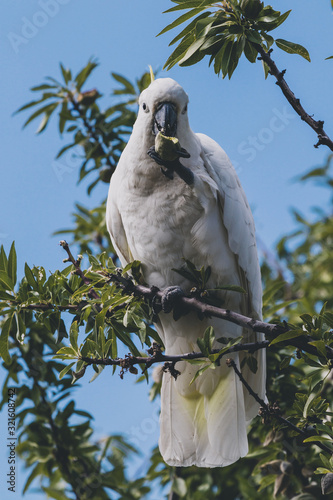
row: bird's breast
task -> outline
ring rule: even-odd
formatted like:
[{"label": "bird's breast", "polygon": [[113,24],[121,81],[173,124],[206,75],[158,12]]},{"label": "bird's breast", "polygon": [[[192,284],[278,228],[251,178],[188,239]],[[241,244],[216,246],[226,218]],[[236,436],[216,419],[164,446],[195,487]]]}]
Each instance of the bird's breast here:
[{"label": "bird's breast", "polygon": [[175,284],[184,285],[182,277],[171,269],[178,268],[184,264],[183,258],[196,262],[196,252],[192,244],[191,229],[204,212],[193,190],[186,185],[182,180],[175,176],[173,180],[165,179],[160,172],[161,180],[153,186],[140,183],[128,185],[119,202],[119,209],[123,223],[129,247],[134,258],[141,261],[145,279],[149,285],[155,285],[161,288]]}]

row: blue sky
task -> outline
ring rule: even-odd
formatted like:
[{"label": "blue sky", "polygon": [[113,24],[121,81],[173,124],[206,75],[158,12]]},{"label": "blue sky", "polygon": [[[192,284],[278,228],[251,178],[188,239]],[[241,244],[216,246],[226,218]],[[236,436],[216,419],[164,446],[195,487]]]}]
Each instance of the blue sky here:
[{"label": "blue sky", "polygon": [[[36,136],[37,121],[22,132],[23,115],[11,116],[15,110],[33,98],[29,88],[40,83],[46,75],[59,77],[59,61],[76,72],[94,55],[100,63],[84,90],[96,87],[104,94],[105,107],[110,104],[112,85],[110,71],[121,73],[130,79],[138,78],[151,64],[154,69],[161,68],[170,54],[168,44],[177,31],[156,38],[156,34],[176,17],[171,14],[161,14],[173,4],[168,0],[116,1],[60,0],[3,0],[0,7],[1,39],[1,109],[2,121],[0,202],[1,206],[0,242],[8,250],[12,241],[16,241],[21,277],[24,262],[54,270],[62,266],[63,252],[58,245],[59,237],[50,236],[57,229],[71,227],[74,202],[80,202],[89,207],[95,207],[107,194],[107,184],[100,185],[89,198],[83,184],[77,186],[77,172],[74,167],[60,182],[55,173],[55,156],[69,138],[61,138],[52,123],[42,136]],[[291,179],[324,162],[328,154],[326,148],[315,149],[316,134],[295,115],[270,76],[265,82],[260,61],[252,65],[243,58],[231,81],[217,78],[205,59],[195,66],[187,68],[174,67],[169,73],[161,72],[159,76],[171,76],[185,88],[190,98],[189,116],[192,130],[208,134],[222,145],[233,161],[254,213],[258,236],[265,247],[271,249],[280,236],[295,228],[290,213],[291,205],[308,216],[312,205],[327,206],[328,194],[321,188],[297,184]],[[280,69],[287,68],[286,79],[307,110],[317,119],[326,119],[325,129],[333,137],[332,106],[333,61],[324,58],[333,54],[332,10],[329,0],[279,0],[271,3],[282,11],[293,9],[287,21],[276,32],[276,36],[302,44],[309,50],[312,62],[308,62],[296,55],[288,55],[276,48],[272,56]],[[133,378],[127,377],[123,382],[106,371],[92,384],[84,383],[75,391],[78,407],[93,411],[97,435],[124,432],[137,439],[145,451],[156,442],[158,435],[157,415],[159,406],[149,404],[145,385],[133,385]],[[1,446],[1,484],[4,479],[6,454]],[[0,418],[0,437],[6,427],[3,414]],[[23,489],[23,472],[18,483],[18,490]],[[120,415],[117,409],[121,400],[123,410]],[[36,495],[25,495],[29,499]]]}]

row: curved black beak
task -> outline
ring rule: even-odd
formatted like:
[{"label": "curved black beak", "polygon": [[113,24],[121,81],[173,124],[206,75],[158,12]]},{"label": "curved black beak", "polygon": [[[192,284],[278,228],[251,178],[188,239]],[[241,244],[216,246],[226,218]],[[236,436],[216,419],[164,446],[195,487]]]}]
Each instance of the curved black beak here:
[{"label": "curved black beak", "polygon": [[154,135],[157,135],[160,131],[164,136],[174,137],[176,133],[177,129],[177,113],[175,105],[169,102],[162,102],[158,107],[156,112],[154,116],[153,131]]}]

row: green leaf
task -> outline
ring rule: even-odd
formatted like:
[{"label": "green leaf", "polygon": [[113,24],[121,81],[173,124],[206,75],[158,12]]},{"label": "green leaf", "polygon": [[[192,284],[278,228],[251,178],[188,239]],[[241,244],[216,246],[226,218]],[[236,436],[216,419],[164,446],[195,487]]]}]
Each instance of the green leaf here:
[{"label": "green leaf", "polygon": [[25,276],[29,285],[31,286],[34,291],[38,291],[38,284],[30,268],[26,262],[25,265]]},{"label": "green leaf", "polygon": [[299,302],[299,299],[294,299],[292,300],[291,300],[275,304],[275,305],[267,309],[266,314],[266,316],[271,316],[276,312],[285,308],[292,304],[297,304],[295,303]]},{"label": "green leaf", "polygon": [[[118,326],[114,325],[113,325],[116,332],[117,337],[126,345],[129,347],[133,355],[139,357],[142,355],[135,345],[128,334],[122,332],[122,331]],[[113,345],[116,344],[114,341]]]},{"label": "green leaf", "polygon": [[40,91],[45,90],[54,89],[58,87],[57,85],[44,84],[40,84],[42,85],[35,86],[29,89],[32,91]]},{"label": "green leaf", "polygon": [[205,343],[204,339],[200,338],[197,339],[197,344],[200,350],[203,354],[204,356],[208,357],[210,353],[208,348]]},{"label": "green leaf", "polygon": [[12,323],[13,315],[11,315],[3,324],[2,326],[0,338],[0,355],[6,364],[10,364],[11,360],[8,347],[8,340],[11,327]]},{"label": "green leaf", "polygon": [[324,468],[320,467],[319,467],[313,472],[316,474],[323,474],[330,473],[333,472],[329,469]]},{"label": "green leaf", "polygon": [[60,65],[60,66],[63,77],[66,84],[66,85],[71,81],[72,75],[71,77],[71,72],[70,70],[66,70],[62,64],[61,62]]},{"label": "green leaf", "polygon": [[14,300],[14,296],[4,291],[0,290],[0,299],[4,301],[8,301],[8,300],[12,302]]},{"label": "green leaf", "polygon": [[[100,328],[104,329],[104,327],[105,317],[108,310],[108,307],[105,307],[96,315],[95,322],[97,332]],[[114,302],[113,305],[114,306],[115,306]]]},{"label": "green leaf", "polygon": [[286,341],[305,335],[305,332],[301,329],[296,329],[292,330],[289,330],[288,332],[280,334],[280,335],[273,340],[271,341],[269,345],[272,345],[277,343]]},{"label": "green leaf", "polygon": [[269,67],[266,63],[265,61],[261,60],[264,71],[265,79],[266,80],[269,74]]},{"label": "green leaf", "polygon": [[172,272],[173,271],[177,273],[192,282],[193,282],[193,274],[189,271],[187,270],[185,266],[184,266],[179,269],[172,268]]},{"label": "green leaf", "polygon": [[264,13],[266,8],[271,10],[265,12],[269,12],[268,16],[264,15],[262,18],[258,18],[257,23],[258,27],[266,32],[275,29],[283,23],[288,17],[291,11],[291,10],[288,11],[278,17],[274,16],[280,12],[276,11],[273,11],[270,6],[267,6],[263,11]]},{"label": "green leaf", "polygon": [[204,8],[196,8],[198,9],[193,9],[186,13],[182,15],[170,24],[165,27],[157,36],[159,36],[176,27],[191,18],[195,16],[204,10]]},{"label": "green leaf", "polygon": [[333,59],[333,55],[331,56],[330,56],[324,59],[326,60]]},{"label": "green leaf", "polygon": [[203,8],[207,6],[211,5],[211,1],[203,0],[170,0],[172,1],[181,5],[179,5],[172,7],[162,13],[168,13],[175,12],[175,11],[201,7]]},{"label": "green leaf", "polygon": [[210,353],[213,348],[214,343],[215,339],[215,336],[213,326],[212,328],[211,326],[207,328],[204,333],[204,341],[205,345],[209,351]]},{"label": "green leaf", "polygon": [[35,111],[26,121],[23,126],[24,129],[27,125],[41,114],[44,113],[49,116],[56,108],[60,102],[59,100],[58,102],[49,104],[42,107]]},{"label": "green leaf", "polygon": [[136,91],[134,87],[131,82],[121,75],[113,72],[111,74],[112,76],[115,80],[123,85],[125,90],[126,90],[126,93],[132,95],[136,95]]},{"label": "green leaf", "polygon": [[76,353],[80,352],[79,351],[77,342],[78,338],[79,329],[77,321],[74,321],[71,325],[69,335],[71,345]]},{"label": "green leaf", "polygon": [[257,58],[258,53],[251,43],[246,40],[244,48],[244,53],[246,57],[251,63],[255,63]]},{"label": "green leaf", "polygon": [[284,288],[286,284],[285,280],[280,280],[276,282],[275,282],[270,286],[269,286],[264,290],[263,295],[263,304],[265,305],[270,303],[275,294]]},{"label": "green leaf", "polygon": [[190,45],[193,43],[194,39],[194,35],[191,33],[187,34],[184,38],[172,53],[167,60],[163,68],[164,69],[170,70],[183,56],[186,52]]},{"label": "green leaf", "polygon": [[77,88],[79,92],[84,84],[91,73],[98,65],[97,61],[92,59],[90,60],[89,60],[86,66],[76,75],[74,79],[77,85]]},{"label": "green leaf", "polygon": [[281,39],[276,39],[275,42],[278,47],[288,53],[293,54],[297,54],[301,56],[310,62],[311,62],[311,60],[308,52],[307,49],[302,46],[298,44]]},{"label": "green leaf", "polygon": [[270,474],[268,475],[263,477],[260,482],[260,486],[258,490],[259,492],[261,491],[270,485],[274,483],[276,479],[276,475],[272,474]]},{"label": "green leaf", "polygon": [[97,370],[95,374],[93,376],[89,381],[90,384],[92,382],[101,374],[105,367],[104,365],[98,365],[96,369]]},{"label": "green leaf", "polygon": [[77,352],[71,347],[66,347],[63,347],[57,351],[56,355],[52,357],[55,358],[64,357],[64,359],[67,357],[77,357]]},{"label": "green leaf", "polygon": [[270,48],[274,43],[274,38],[266,33],[265,32],[261,32],[261,36],[264,38],[267,43],[267,48],[270,49]]},{"label": "green leaf", "polygon": [[3,245],[1,245],[0,254],[0,271],[5,271],[6,274],[8,274],[8,261]]},{"label": "green leaf", "polygon": [[330,461],[323,453],[319,453],[321,454],[319,455],[321,459],[321,460],[325,467],[327,467],[329,470],[331,467]]},{"label": "green leaf", "polygon": [[187,493],[187,487],[186,483],[184,479],[180,477],[175,477],[173,481],[172,487],[172,491],[176,493],[179,497],[184,498]]},{"label": "green leaf", "polygon": [[109,352],[112,346],[113,340],[114,339],[110,339],[105,343],[104,350],[104,357],[108,357],[109,356]]},{"label": "green leaf", "polygon": [[309,366],[320,368],[323,368],[323,366],[318,362],[313,359],[308,355],[304,352],[302,350],[301,355],[301,356]]},{"label": "green leaf", "polygon": [[69,372],[71,368],[75,363],[75,362],[76,361],[72,362],[62,370],[60,371],[59,375],[59,379],[61,379]]},{"label": "green leaf", "polygon": [[280,369],[281,370],[282,370],[288,367],[290,364],[291,359],[293,359],[293,356],[285,356],[281,362],[279,367]]},{"label": "green leaf", "polygon": [[202,365],[205,361],[202,359],[186,359],[185,361],[193,365]]},{"label": "green leaf", "polygon": [[14,291],[14,285],[12,281],[5,271],[0,271],[0,285],[7,290]]},{"label": "green leaf", "polygon": [[46,126],[47,127],[50,117],[55,109],[57,108],[60,103],[59,102],[51,105],[50,106],[48,110],[47,109],[42,120],[39,125],[38,129],[36,130],[36,134],[38,134],[45,130]]},{"label": "green leaf", "polygon": [[14,114],[16,114],[25,110],[31,107],[41,103],[42,102],[48,98],[43,95],[44,96],[40,99],[33,101],[31,101],[14,112]]},{"label": "green leaf", "polygon": [[232,41],[228,41],[225,46],[225,49],[223,53],[221,64],[222,77],[225,78],[225,77],[228,73],[229,69],[229,63],[231,58],[233,46],[234,45]]},{"label": "green leaf", "polygon": [[61,112],[59,114],[59,130],[60,134],[62,134],[65,128],[67,121],[71,115],[69,114],[68,109],[68,104],[66,100],[64,100],[62,104]]},{"label": "green leaf", "polygon": [[[205,54],[199,52],[200,47],[202,46],[205,40],[203,37],[199,39],[194,41],[188,49],[185,54],[177,63],[181,66],[188,66],[196,63],[199,58],[203,58]],[[194,55],[198,56],[194,59],[193,57]]]},{"label": "green leaf", "polygon": [[333,313],[332,313],[328,311],[322,315],[324,319],[324,320],[328,325],[329,327],[333,328]]},{"label": "green leaf", "polygon": [[68,500],[68,496],[63,493],[58,489],[49,487],[46,487],[42,486],[42,490],[46,493],[47,493],[48,497],[49,497],[55,500]]},{"label": "green leaf", "polygon": [[98,344],[103,358],[106,355],[104,354],[105,350],[105,338],[104,329],[101,325],[98,329]]},{"label": "green leaf", "polygon": [[24,314],[24,312],[18,313],[19,312],[15,312],[15,315],[17,326],[16,338],[22,345],[24,340],[26,331],[26,327],[22,317],[22,314]]},{"label": "green leaf", "polygon": [[211,365],[207,364],[209,365],[206,365],[197,371],[196,373],[190,382],[190,385],[203,373],[209,368],[210,368]]},{"label": "green leaf", "polygon": [[327,353],[326,349],[325,342],[321,340],[317,340],[319,341],[315,341],[309,342],[309,344],[315,346],[319,354],[323,356],[326,360],[327,358]]},{"label": "green leaf", "polygon": [[37,463],[37,464],[33,469],[26,482],[23,490],[23,494],[27,491],[30,485],[35,478],[43,472],[44,464],[42,463]]},{"label": "green leaf", "polygon": [[302,443],[311,442],[325,442],[329,441],[330,443],[331,439],[329,438],[327,438],[323,436],[311,436],[302,441],[304,442]]},{"label": "green leaf", "polygon": [[14,286],[15,286],[17,279],[17,258],[15,248],[15,243],[13,242],[11,246],[8,258],[8,275],[12,282]]},{"label": "green leaf", "polygon": [[178,41],[185,37],[189,32],[193,31],[196,26],[198,22],[206,18],[206,17],[211,14],[208,12],[204,12],[198,16],[194,19],[169,43],[169,47],[170,46],[174,44]]},{"label": "green leaf", "polygon": [[245,33],[246,38],[251,42],[261,45],[262,40],[260,35],[257,31],[253,30],[247,30]]},{"label": "green leaf", "polygon": [[256,358],[254,356],[250,355],[246,357],[246,362],[249,367],[251,372],[255,374],[257,372],[258,368],[258,362]]}]

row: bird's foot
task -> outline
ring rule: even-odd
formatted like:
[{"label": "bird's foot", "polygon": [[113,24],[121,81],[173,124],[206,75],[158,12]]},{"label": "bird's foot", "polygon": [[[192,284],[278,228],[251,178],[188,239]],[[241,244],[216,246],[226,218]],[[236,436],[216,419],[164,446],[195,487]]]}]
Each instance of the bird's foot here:
[{"label": "bird's foot", "polygon": [[157,294],[157,293],[159,290],[159,288],[153,285],[150,288],[153,295],[152,300],[151,299],[153,313],[155,317],[162,311],[162,307],[161,302]]},{"label": "bird's foot", "polygon": [[170,286],[163,291],[163,294],[161,300],[161,304],[163,312],[167,313],[171,312],[174,307],[175,307],[177,299],[185,295],[182,289],[178,286]]},{"label": "bird's foot", "polygon": [[[180,163],[179,158],[181,157],[185,158],[189,158],[190,154],[183,148],[175,152],[179,157],[173,160],[168,160],[162,159],[156,151],[153,145],[147,152],[147,153],[157,164],[161,166],[161,171],[163,175],[164,175],[171,180],[173,180],[175,171],[188,185],[193,183],[194,176],[191,170]],[[166,167],[164,170],[162,167]]]}]

